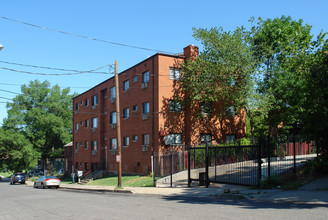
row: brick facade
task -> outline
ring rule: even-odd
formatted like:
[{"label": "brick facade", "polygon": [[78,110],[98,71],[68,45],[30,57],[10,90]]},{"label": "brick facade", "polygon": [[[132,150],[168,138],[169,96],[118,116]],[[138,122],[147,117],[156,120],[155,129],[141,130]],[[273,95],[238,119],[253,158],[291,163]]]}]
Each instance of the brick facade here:
[{"label": "brick facade", "polygon": [[[170,71],[174,72],[185,59],[192,58],[198,54],[198,48],[191,45],[183,49],[185,53],[177,55],[156,54],[119,74],[120,113],[122,144],[122,172],[149,174],[151,170],[151,158],[153,152],[160,153],[165,152],[166,148],[164,141],[164,137],[174,133],[182,136],[182,143],[200,143],[200,134],[206,133],[204,128],[188,116],[188,111],[174,112],[168,108],[175,90],[174,89],[178,81],[170,78]],[[112,77],[73,99],[73,127],[73,168],[87,172],[102,169],[112,171],[117,171],[116,155],[117,151],[114,146],[117,135],[115,120],[113,115],[116,111],[116,99],[112,97],[111,88],[115,86],[115,78]],[[245,114],[243,113],[228,122],[216,125],[227,127],[225,134],[217,134],[224,140],[226,134],[234,134],[239,138],[245,136]]]}]

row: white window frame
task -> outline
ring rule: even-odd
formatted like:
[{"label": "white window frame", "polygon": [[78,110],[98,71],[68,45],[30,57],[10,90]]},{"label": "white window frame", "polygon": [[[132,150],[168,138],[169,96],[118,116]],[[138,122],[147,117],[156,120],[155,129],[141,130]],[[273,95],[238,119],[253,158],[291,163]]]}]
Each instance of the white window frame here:
[{"label": "white window frame", "polygon": [[85,99],[85,107],[88,107],[89,105],[89,99],[87,99],[89,98]]},{"label": "white window frame", "polygon": [[169,78],[172,80],[180,80],[181,76],[181,69],[172,67],[170,67],[170,74]]},{"label": "white window frame", "polygon": [[181,145],[182,143],[182,134],[180,133],[171,133],[166,137],[165,138],[165,143],[168,145]]},{"label": "white window frame", "polygon": [[129,108],[124,108],[123,111],[123,119],[128,119],[129,117]]},{"label": "white window frame", "polygon": [[98,141],[97,140],[93,140],[91,143],[91,147],[92,151],[97,151],[98,149]]},{"label": "white window frame", "polygon": [[114,86],[110,88],[110,99],[115,99],[116,97],[116,90],[115,86]]},{"label": "white window frame", "polygon": [[134,135],[133,138],[134,139],[131,141],[136,142],[138,141],[138,135]]},{"label": "white window frame", "polygon": [[128,91],[129,89],[129,80],[127,80],[123,82],[123,91]]},{"label": "white window frame", "polygon": [[93,96],[92,97],[92,106],[94,106],[98,105],[98,94],[97,94]]},{"label": "white window frame", "polygon": [[116,112],[111,112],[110,115],[110,124],[117,124],[117,116]]},{"label": "white window frame", "polygon": [[129,147],[129,136],[124,136],[123,139],[123,147]]},{"label": "white window frame", "polygon": [[146,103],[142,103],[142,114],[148,114],[150,110],[149,106],[150,108],[150,106],[149,102],[144,102]]},{"label": "white window frame", "polygon": [[87,150],[88,150],[88,141],[85,141],[85,145],[84,149]]},{"label": "white window frame", "polygon": [[142,145],[145,146],[150,145],[150,135],[148,134],[143,134],[142,137]]},{"label": "white window frame", "polygon": [[137,82],[138,78],[138,76],[134,76],[132,80],[133,83]]},{"label": "white window frame", "polygon": [[172,112],[181,113],[182,109],[182,105],[181,102],[174,100],[169,100],[169,111]]},{"label": "white window frame", "polygon": [[110,141],[110,150],[117,150],[118,145],[117,140],[117,138],[111,138]]},{"label": "white window frame", "polygon": [[149,81],[149,71],[145,71],[147,72],[142,73],[142,83],[148,83]]},{"label": "white window frame", "polygon": [[98,117],[94,117],[96,118],[92,118],[92,126],[91,124],[92,128],[98,128]]}]

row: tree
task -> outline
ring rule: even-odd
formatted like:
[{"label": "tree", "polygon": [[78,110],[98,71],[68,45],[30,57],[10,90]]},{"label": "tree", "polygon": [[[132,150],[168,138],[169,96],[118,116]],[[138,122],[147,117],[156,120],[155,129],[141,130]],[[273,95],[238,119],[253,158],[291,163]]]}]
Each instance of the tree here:
[{"label": "tree", "polygon": [[304,65],[300,65],[303,57],[310,51],[310,47],[312,40],[311,29],[311,25],[303,25],[303,20],[295,21],[289,17],[283,16],[279,18],[263,20],[260,17],[257,24],[252,27],[251,31],[252,47],[254,56],[257,62],[257,72],[263,75],[262,79],[258,85],[258,91],[266,97],[268,113],[267,120],[271,129],[276,130],[271,132],[277,133],[278,125],[283,123],[282,129],[289,129],[288,125],[294,124],[297,120],[298,116],[299,105],[305,97],[299,92],[305,89],[305,80],[302,74]]},{"label": "tree", "polygon": [[11,170],[20,171],[24,170],[28,170],[36,166],[40,155],[29,141],[23,134],[9,130],[0,129],[0,167]]},{"label": "tree", "polygon": [[[192,117],[203,123],[208,131],[213,135],[217,142],[222,142],[222,138],[215,134],[218,134],[217,129],[221,129],[221,134],[224,133],[224,124],[231,119],[231,113],[236,114],[240,113],[243,109],[246,103],[247,94],[250,87],[251,74],[253,73],[254,63],[250,46],[248,43],[248,32],[243,28],[238,28],[232,32],[227,32],[220,28],[211,28],[210,30],[199,28],[201,29],[194,29],[194,37],[202,43],[204,48],[198,57],[187,60],[182,66],[182,71],[180,84],[182,92],[180,97],[188,110],[193,105]],[[209,114],[202,114],[211,108],[209,107],[213,107],[214,111]],[[216,106],[211,106],[212,103],[219,103]],[[221,122],[216,125],[217,121]]]},{"label": "tree", "polygon": [[63,145],[71,141],[72,119],[72,99],[73,95],[69,95],[69,88],[61,90],[58,85],[51,87],[48,81],[41,82],[37,81],[31,81],[29,85],[23,85],[21,89],[22,94],[18,95],[13,99],[13,103],[7,103],[8,113],[8,117],[4,121],[4,129],[11,130],[24,134],[36,150],[41,154],[43,159],[56,157],[62,155],[63,149]]}]

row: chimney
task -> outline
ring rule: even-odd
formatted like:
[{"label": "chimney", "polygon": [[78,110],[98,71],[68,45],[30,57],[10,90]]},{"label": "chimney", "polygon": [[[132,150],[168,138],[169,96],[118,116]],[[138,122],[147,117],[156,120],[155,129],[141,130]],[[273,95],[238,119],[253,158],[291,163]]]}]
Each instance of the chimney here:
[{"label": "chimney", "polygon": [[186,60],[191,59],[192,61],[196,59],[198,57],[199,53],[199,49],[198,47],[193,45],[193,44],[190,45],[184,48],[184,55]]}]

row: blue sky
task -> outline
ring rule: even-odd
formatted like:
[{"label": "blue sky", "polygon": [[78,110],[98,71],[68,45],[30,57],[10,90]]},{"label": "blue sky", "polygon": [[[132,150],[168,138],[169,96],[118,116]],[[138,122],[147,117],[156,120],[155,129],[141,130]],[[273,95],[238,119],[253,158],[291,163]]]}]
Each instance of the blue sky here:
[{"label": "blue sky", "polygon": [[[156,1],[152,0],[142,1],[128,0],[122,1],[100,0],[58,0],[54,1],[34,0],[25,1],[12,0],[10,1],[1,1],[1,16],[49,28],[108,41],[156,50],[178,53],[188,44],[201,45],[192,36],[192,28],[210,28],[216,26],[221,26],[226,30],[232,30],[239,26],[250,26],[248,20],[252,17],[272,18],[279,17],[283,15],[290,16],[295,20],[302,19],[307,23],[313,26],[312,32],[315,36],[322,30],[328,32],[328,0],[313,0],[309,1],[301,0],[278,0],[274,1],[256,0],[236,0],[224,1],[220,0]],[[90,70],[118,61],[118,70],[121,72],[152,55],[157,52],[120,46],[58,33],[10,21],[0,18],[0,43],[5,47],[0,53],[0,61],[75,70]],[[57,84],[62,88],[70,87],[72,92],[81,93],[112,76],[107,69],[101,69],[109,74],[88,74],[69,76],[49,76],[33,75],[0,69],[0,104],[0,125],[7,112],[4,98],[11,99],[16,95],[2,90],[20,93],[20,86],[36,79],[40,81],[48,80],[53,85]],[[0,63],[0,67],[10,68],[21,71],[49,73],[63,73],[59,71],[40,69]]]}]

